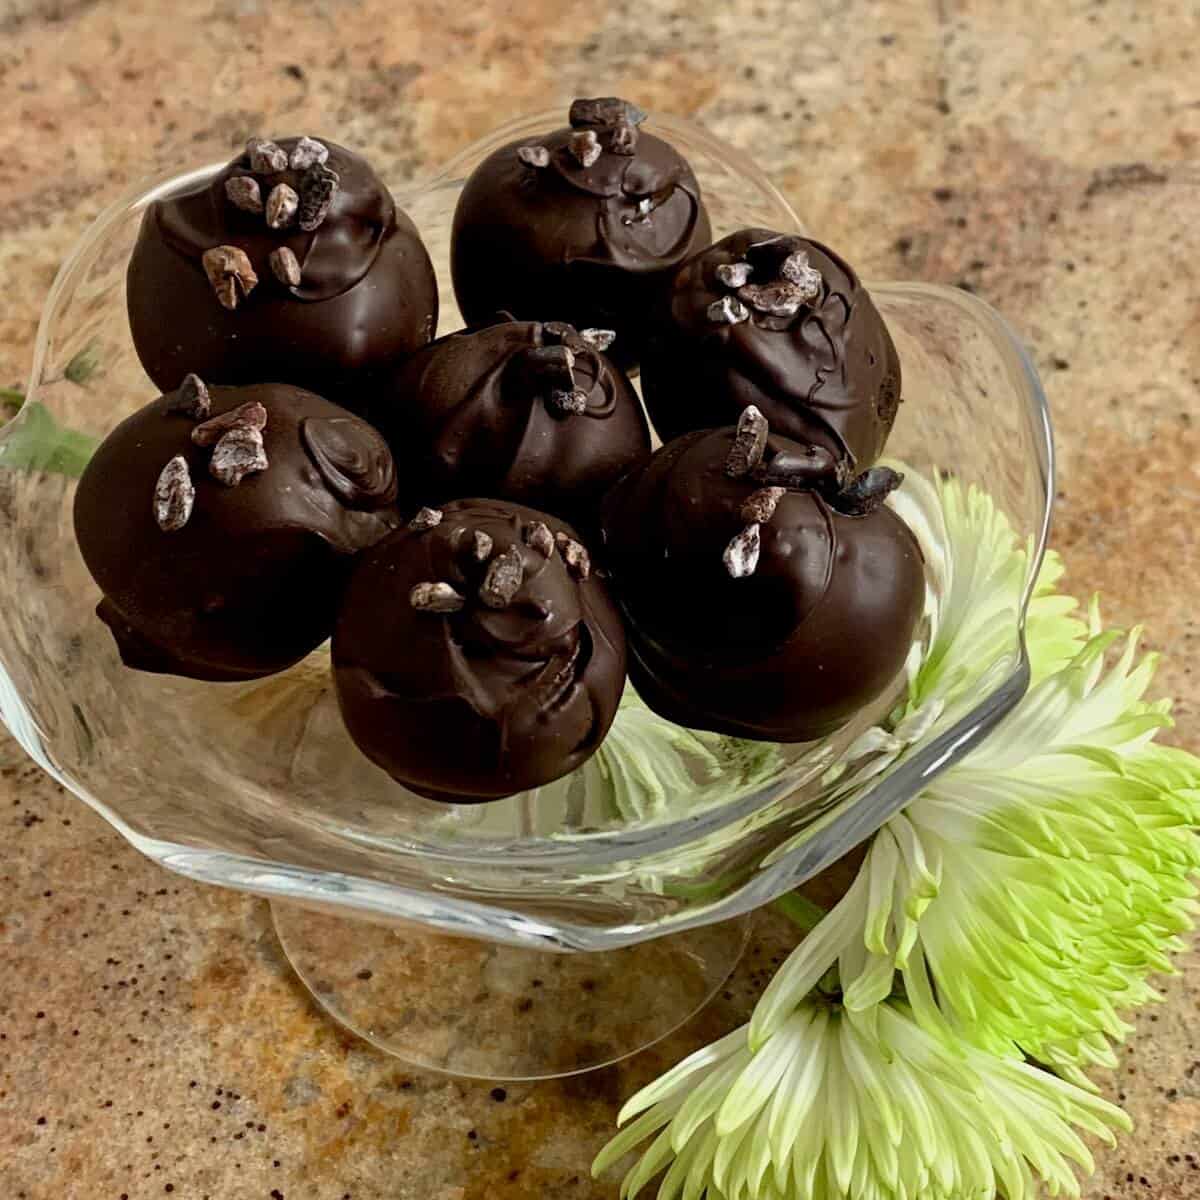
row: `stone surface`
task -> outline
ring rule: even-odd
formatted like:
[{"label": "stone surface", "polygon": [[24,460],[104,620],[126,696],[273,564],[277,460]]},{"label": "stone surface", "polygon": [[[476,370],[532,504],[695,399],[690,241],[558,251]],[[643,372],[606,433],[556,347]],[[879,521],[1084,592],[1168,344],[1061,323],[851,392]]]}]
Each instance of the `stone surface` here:
[{"label": "stone surface", "polygon": [[[1195,513],[1200,497],[1200,233],[1195,155],[1200,133],[1200,11],[1187,1],[879,0],[805,6],[803,29],[789,0],[759,0],[753,5],[524,0],[520,5],[413,0],[400,21],[393,0],[328,5],[309,0],[0,0],[0,279],[0,388],[23,383],[41,303],[61,257],[97,211],[140,175],[181,162],[226,156],[251,133],[301,130],[334,136],[366,153],[389,181],[402,182],[508,117],[584,94],[627,93],[646,106],[695,116],[766,164],[818,236],[844,249],[869,278],[915,277],[969,286],[1007,313],[1037,355],[1057,421],[1061,475],[1056,540],[1078,595],[1102,587],[1110,621],[1146,621],[1148,644],[1167,653],[1156,687],[1177,697],[1175,742],[1200,747]],[[261,902],[183,882],[153,867],[1,740],[0,753],[0,1190],[7,1200],[280,1197],[290,1200],[611,1200],[617,1185],[588,1178],[589,1159],[609,1134],[620,1100],[671,1062],[739,1021],[790,939],[770,917],[727,994],[685,1030],[630,1063],[568,1082],[492,1089],[407,1070],[329,1025],[290,976]],[[1088,1198],[1200,1198],[1200,956],[1192,953],[1165,987],[1166,1005],[1141,1015],[1117,1076],[1101,1081],[1136,1117],[1139,1132],[1100,1157]]]}]

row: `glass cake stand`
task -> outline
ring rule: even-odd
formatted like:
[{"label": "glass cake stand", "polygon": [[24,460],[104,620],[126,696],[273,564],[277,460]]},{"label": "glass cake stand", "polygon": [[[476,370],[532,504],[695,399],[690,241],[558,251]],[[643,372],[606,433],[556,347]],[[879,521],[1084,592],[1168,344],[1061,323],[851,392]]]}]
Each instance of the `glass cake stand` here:
[{"label": "glass cake stand", "polygon": [[[933,738],[856,793],[830,783],[851,742],[895,705],[905,679],[838,733],[817,743],[778,746],[694,733],[659,720],[629,694],[602,751],[571,776],[545,788],[478,807],[441,806],[406,791],[360,755],[343,730],[330,686],[327,647],[282,674],[253,683],[213,684],[128,671],[94,610],[99,596],[75,545],[71,514],[76,478],[97,439],[157,393],[138,365],[125,316],[124,269],[143,211],[151,201],[216,171],[215,163],[129,192],[99,216],[62,267],[45,305],[24,409],[0,431],[0,716],[33,759],[149,857],[186,877],[270,898],[281,942],[301,979],[332,1016],[387,1052],[428,1069],[494,1079],[546,1078],[615,1062],[667,1035],[705,1004],[726,979],[744,948],[749,914],[816,874],[866,838],[931,779],[983,739],[1025,692],[1024,602],[1011,610],[984,688]],[[946,472],[985,488],[1030,547],[1025,603],[1043,552],[1052,498],[1052,444],[1044,396],[1028,356],[1003,320],[980,300],[953,288],[884,282],[871,289],[900,350],[906,394],[888,450],[920,476]],[[688,121],[654,116],[648,125],[678,146],[697,170],[717,238],[747,224],[802,231],[798,217],[753,161]],[[396,193],[426,238],[441,284],[441,332],[459,325],[448,270],[450,218],[465,175],[495,146],[560,125],[561,113],[543,113],[498,129],[427,181]],[[929,574],[930,604],[937,604],[945,575]]]}]

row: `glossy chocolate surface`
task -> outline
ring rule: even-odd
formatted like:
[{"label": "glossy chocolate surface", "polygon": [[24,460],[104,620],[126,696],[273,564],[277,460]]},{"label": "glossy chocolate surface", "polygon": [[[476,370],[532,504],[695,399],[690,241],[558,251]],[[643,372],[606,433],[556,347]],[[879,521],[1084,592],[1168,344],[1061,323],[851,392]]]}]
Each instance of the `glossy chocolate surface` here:
[{"label": "glossy chocolate surface", "polygon": [[488,801],[547,783],[575,769],[598,748],[614,718],[625,681],[625,639],[618,612],[595,573],[584,574],[568,547],[540,544],[545,533],[575,535],[553,517],[519,505],[489,500],[461,500],[445,504],[435,525],[395,533],[361,557],[352,576],[334,634],[333,655],[337,692],[348,731],[363,752],[404,786],[432,798],[467,803]]},{"label": "glossy chocolate surface", "polygon": [[502,321],[484,328],[444,336],[409,359],[372,405],[371,416],[392,447],[406,492],[416,501],[432,503],[463,495],[482,495],[515,501],[549,512],[586,531],[594,527],[600,498],[625,470],[650,456],[650,433],[640,403],[622,370],[568,325]]},{"label": "glossy chocolate surface", "polygon": [[[175,389],[188,371],[218,383],[292,382],[357,410],[361,389],[383,368],[430,341],[437,326],[437,290],[431,262],[412,220],[397,208],[387,189],[363,158],[333,143],[323,143],[329,159],[315,169],[338,176],[328,211],[315,229],[302,229],[303,207],[284,228],[270,228],[265,212],[240,208],[227,191],[230,181],[246,180],[265,208],[275,188],[283,185],[302,197],[311,168],[252,172],[248,155],[239,156],[209,181],[149,206],[127,272],[127,303],[135,348],[148,375],[164,391]],[[243,251],[257,280],[247,293],[239,286],[235,308],[224,307],[206,273],[203,255],[222,245]],[[292,287],[277,274],[271,255],[290,250],[300,281]],[[300,139],[288,138],[277,143],[283,154],[293,153]]]},{"label": "glossy chocolate surface", "polygon": [[[506,145],[486,158],[467,180],[454,216],[451,264],[456,297],[467,324],[479,324],[501,310],[527,320],[562,320],[579,328],[602,327],[618,332],[612,356],[626,368],[638,361],[646,316],[656,294],[686,257],[709,242],[711,232],[695,176],[685,160],[669,144],[637,128],[641,114],[622,102],[577,102],[572,108],[572,126]],[[592,136],[599,151],[593,161],[579,140]]]},{"label": "glossy chocolate surface", "polygon": [[[126,666],[208,680],[245,680],[279,671],[306,655],[329,636],[344,582],[354,555],[397,527],[394,466],[383,439],[365,422],[318,396],[287,385],[269,384],[241,388],[211,387],[211,418],[260,405],[266,421],[259,434],[267,468],[252,470],[233,486],[212,477],[221,443],[194,433],[205,422],[182,410],[180,392],[169,393],[124,420],[100,445],[79,482],[74,509],[76,536],[85,562],[104,595],[98,614],[110,625]],[[195,499],[158,510],[158,489],[165,467],[178,457],[183,460]]]},{"label": "glossy chocolate surface", "polygon": [[[612,587],[627,617],[631,680],[644,700],[660,714],[683,725],[765,740],[804,741],[832,732],[880,694],[901,670],[922,612],[925,588],[921,551],[909,528],[875,496],[864,516],[845,515],[834,505],[855,508],[860,493],[840,479],[833,457],[773,435],[767,438],[762,470],[778,479],[795,476],[797,463],[815,464],[805,485],[767,493],[763,476],[730,477],[727,469],[735,432],[727,429],[688,434],[659,450],[646,466],[629,474],[611,493],[603,514],[603,551]],[[752,524],[754,545],[747,549],[747,529]]]},{"label": "glossy chocolate surface", "polygon": [[[691,431],[730,425],[749,404],[760,408],[775,432],[801,442],[826,447],[862,470],[881,455],[901,398],[901,369],[895,346],[879,312],[851,266],[826,246],[797,236],[750,228],[733,234],[696,255],[679,270],[656,312],[642,359],[642,391],[655,428],[664,442]],[[758,287],[781,282],[780,270],[788,255],[800,252],[820,277],[820,292],[791,315],[770,315],[740,298],[747,292],[723,281],[739,263],[750,267],[747,283]],[[717,319],[716,312],[733,305],[733,318]]]}]

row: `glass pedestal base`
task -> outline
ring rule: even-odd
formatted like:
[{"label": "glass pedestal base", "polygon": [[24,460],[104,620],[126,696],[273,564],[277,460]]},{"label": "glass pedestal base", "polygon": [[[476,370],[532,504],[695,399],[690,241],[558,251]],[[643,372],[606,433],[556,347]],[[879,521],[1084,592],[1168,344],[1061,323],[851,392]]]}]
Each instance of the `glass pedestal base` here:
[{"label": "glass pedestal base", "polygon": [[632,1055],[665,1037],[704,1007],[728,978],[745,950],[751,918],[694,930],[611,952],[563,954],[522,949],[438,934],[418,926],[380,925],[341,918],[294,904],[272,902],[275,927],[289,962],[320,1005],[338,1022],[383,1051],[417,1067],[458,1076],[503,1081],[547,1079],[597,1069]]}]

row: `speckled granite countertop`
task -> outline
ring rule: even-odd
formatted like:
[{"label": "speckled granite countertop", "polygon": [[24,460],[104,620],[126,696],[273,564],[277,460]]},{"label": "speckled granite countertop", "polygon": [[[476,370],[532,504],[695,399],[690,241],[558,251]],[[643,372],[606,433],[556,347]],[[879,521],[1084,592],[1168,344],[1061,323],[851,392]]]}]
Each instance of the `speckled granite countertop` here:
[{"label": "speckled granite countertop", "polygon": [[[1157,686],[1178,697],[1176,741],[1200,747],[1195,588],[1200,576],[1200,292],[1197,147],[1200,134],[1200,12],[1190,0],[1013,0],[850,0],[846,3],[540,0],[464,5],[444,0],[0,0],[0,386],[23,384],[41,302],[59,261],[88,222],[127,181],[155,167],[221,153],[261,129],[337,130],[395,181],[431,165],[504,118],[583,94],[628,93],[647,106],[694,116],[758,156],[823,238],[844,249],[869,277],[913,277],[967,285],[1004,310],[1036,349],[1057,419],[1062,475],[1056,536],[1078,595],[1102,587],[1111,621],[1147,620],[1149,643],[1168,655]],[[721,1000],[669,1042],[625,1065],[563,1083],[493,1089],[413,1072],[338,1031],[317,1012],[286,967],[262,902],[186,883],[154,868],[0,739],[0,1195],[6,1200],[138,1200],[172,1194],[180,1200],[487,1200],[615,1197],[615,1183],[590,1181],[587,1164],[611,1131],[619,1100],[680,1056],[738,1022],[788,941],[785,929],[764,918],[745,964]],[[1101,1159],[1087,1197],[1200,1198],[1200,955],[1190,955],[1104,1085],[1131,1108],[1139,1131]]]}]

